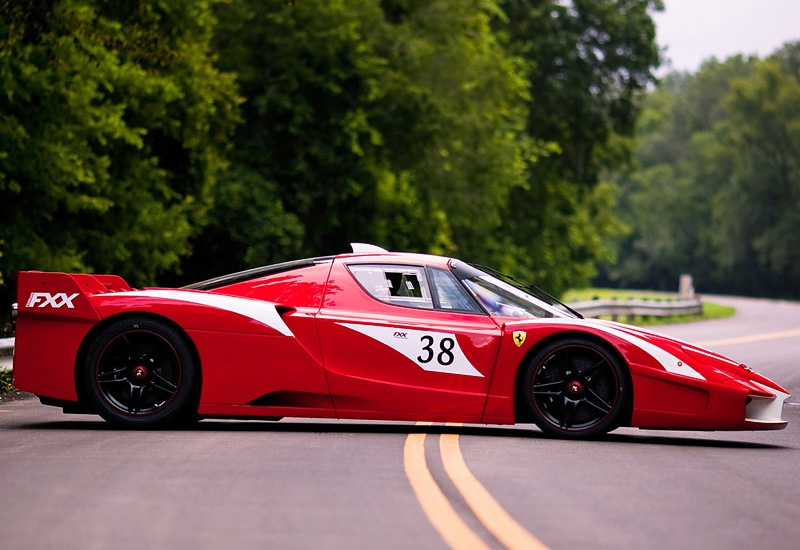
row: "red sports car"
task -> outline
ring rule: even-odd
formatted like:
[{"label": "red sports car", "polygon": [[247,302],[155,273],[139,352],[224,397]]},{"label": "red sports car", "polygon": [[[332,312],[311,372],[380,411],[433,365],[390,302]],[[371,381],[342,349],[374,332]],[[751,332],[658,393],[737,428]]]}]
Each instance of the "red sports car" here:
[{"label": "red sports car", "polygon": [[353,253],[281,263],[224,276],[178,289],[133,289],[119,276],[22,271],[19,275],[13,384],[68,412],[97,413],[113,424],[132,427],[157,427],[197,418],[255,418],[308,417],[505,424],[533,422],[549,434],[570,438],[594,437],[621,426],[670,429],[737,430],[783,429],[788,423],[780,418],[787,391],[742,364],[696,346],[624,324],[586,319],[535,290],[516,284],[493,271],[450,258],[406,253],[391,253],[371,245],[354,245]]}]

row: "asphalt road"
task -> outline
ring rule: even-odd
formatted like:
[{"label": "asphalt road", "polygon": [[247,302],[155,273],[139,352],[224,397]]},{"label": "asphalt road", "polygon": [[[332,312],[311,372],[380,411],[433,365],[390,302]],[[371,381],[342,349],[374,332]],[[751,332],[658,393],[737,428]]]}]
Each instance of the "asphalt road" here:
[{"label": "asphalt road", "polygon": [[[800,549],[800,405],[787,405],[784,411],[790,427],[777,432],[661,432],[620,428],[603,441],[571,442],[549,439],[533,427],[418,426],[408,423],[383,423],[288,420],[277,422],[204,421],[187,431],[131,432],[112,430],[97,417],[66,416],[33,400],[0,403],[0,549],[282,548],[295,549],[393,548],[414,550],[449,547],[431,516],[449,506],[439,503],[425,509],[430,494],[412,483],[413,445],[418,444],[434,484],[478,543],[449,543],[455,547],[514,547],[492,532],[492,522],[508,516],[513,524],[498,522],[502,532],[514,532],[513,525],[530,538],[516,538],[518,547],[577,548],[743,548]],[[800,403],[800,304],[735,299],[739,313],[732,319],[658,328],[663,332],[708,346],[747,364],[785,386],[794,394],[789,402]],[[465,491],[447,465],[460,456],[476,481]],[[479,502],[497,504],[485,517],[469,500],[477,494]],[[460,454],[444,447],[455,442],[460,445]],[[475,492],[475,482],[487,492]]]}]

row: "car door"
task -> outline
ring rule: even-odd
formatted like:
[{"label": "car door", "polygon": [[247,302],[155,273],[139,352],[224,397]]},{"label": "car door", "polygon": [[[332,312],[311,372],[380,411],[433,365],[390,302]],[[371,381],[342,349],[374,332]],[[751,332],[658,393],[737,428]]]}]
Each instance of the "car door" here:
[{"label": "car door", "polygon": [[480,421],[483,411],[498,352],[501,329],[474,301],[447,269],[410,264],[362,264],[337,260],[333,267],[323,303],[317,318],[323,357],[334,406],[339,417],[446,421]]}]

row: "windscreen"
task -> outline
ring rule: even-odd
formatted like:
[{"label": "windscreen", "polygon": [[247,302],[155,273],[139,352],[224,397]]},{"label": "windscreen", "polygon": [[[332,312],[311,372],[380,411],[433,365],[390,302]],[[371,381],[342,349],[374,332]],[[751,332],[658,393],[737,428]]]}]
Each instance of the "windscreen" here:
[{"label": "windscreen", "polygon": [[501,316],[523,318],[543,318],[556,317],[569,318],[574,317],[539,298],[488,274],[484,274],[463,279],[463,282],[490,314]]}]

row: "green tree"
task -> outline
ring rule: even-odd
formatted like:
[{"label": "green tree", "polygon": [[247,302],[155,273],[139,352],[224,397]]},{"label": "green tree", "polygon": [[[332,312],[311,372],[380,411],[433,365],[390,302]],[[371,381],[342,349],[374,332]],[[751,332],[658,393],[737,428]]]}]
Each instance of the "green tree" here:
[{"label": "green tree", "polygon": [[[286,235],[302,236],[302,253],[323,254],[346,250],[348,241],[374,241],[390,248],[436,252],[464,251],[477,256],[489,248],[490,231],[500,225],[508,191],[523,184],[529,148],[522,132],[527,90],[517,62],[502,49],[488,24],[497,7],[488,0],[385,1],[369,0],[311,0],[300,2],[241,0],[217,7],[222,29],[215,40],[223,69],[239,74],[245,121],[236,134],[232,161],[236,172],[245,175],[276,208],[250,219],[258,228],[273,227],[268,233],[225,225],[227,216],[212,214],[214,222],[198,240],[198,249],[212,249],[220,242],[236,243],[241,250],[261,250],[266,256],[251,254],[246,263],[264,263],[294,254],[296,240]],[[258,245],[265,238],[273,239],[275,246]],[[253,186],[245,186],[232,194],[251,192]]]},{"label": "green tree", "polygon": [[[605,241],[623,229],[612,215],[614,187],[601,181],[601,173],[625,160],[626,146],[616,137],[630,132],[636,111],[631,98],[652,80],[651,68],[659,62],[649,10],[660,9],[659,1],[591,2],[456,0],[349,0],[296,2],[241,0],[218,6],[222,27],[216,43],[224,69],[238,74],[245,98],[245,123],[236,134],[234,160],[237,172],[250,172],[280,213],[261,217],[258,227],[273,226],[275,242],[284,242],[278,225],[292,219],[288,231],[303,235],[303,252],[314,254],[343,250],[349,240],[369,240],[391,248],[456,254],[526,275],[558,291],[590,278],[596,262],[610,253]],[[262,237],[214,224],[202,236],[198,248],[212,250],[215,242],[237,242],[242,251]],[[287,248],[272,247],[276,259],[291,253]]]},{"label": "green tree", "polygon": [[710,224],[713,198],[726,179],[713,160],[721,144],[712,129],[727,116],[721,102],[729,91],[731,79],[749,74],[752,70],[752,63],[740,57],[734,57],[724,62],[708,61],[696,75],[673,73],[669,75],[642,100],[642,113],[637,127],[635,168],[619,178],[620,194],[619,217],[631,228],[631,232],[620,240],[618,252],[619,263],[604,268],[604,275],[614,284],[670,290],[675,289],[680,273],[692,273],[698,281],[709,282],[715,269],[711,261],[712,251],[709,239],[713,231]]},{"label": "green tree", "polygon": [[[719,275],[726,274],[731,289],[745,294],[800,297],[795,283],[800,277],[800,252],[793,242],[793,237],[800,234],[800,81],[787,70],[785,60],[774,58],[759,62],[752,77],[732,80],[730,93],[725,97],[723,104],[728,116],[716,129],[716,136],[728,146],[718,153],[715,164],[728,178],[727,184],[718,191],[713,212],[713,222],[717,230],[711,234]],[[800,59],[788,57],[796,63]]]},{"label": "green tree", "polygon": [[750,295],[800,297],[794,283],[800,274],[800,257],[790,239],[800,230],[800,79],[800,47],[791,43],[766,60],[734,56],[723,62],[709,61],[694,75],[670,75],[660,88],[647,95],[638,133],[638,169],[621,179],[622,195],[620,215],[633,229],[632,234],[621,242],[620,255],[625,260],[607,272],[621,283],[662,288],[673,288],[681,271],[694,274],[698,287],[708,292],[724,292]]},{"label": "green tree", "polygon": [[470,259],[482,261],[490,259],[494,245],[493,231],[501,226],[506,211],[509,194],[525,185],[527,162],[536,151],[525,135],[524,121],[529,97],[521,60],[508,54],[490,27],[491,19],[503,15],[494,2],[483,0],[466,1],[432,1],[383,2],[387,21],[386,31],[376,35],[389,62],[381,101],[370,109],[385,144],[381,151],[381,162],[395,178],[407,178],[423,201],[418,220],[445,220],[449,239],[430,240],[431,230],[417,233],[415,248],[437,252],[453,252]]},{"label": "green tree", "polygon": [[203,223],[217,173],[224,167],[226,142],[237,120],[238,98],[233,76],[216,70],[209,49],[214,23],[211,8],[214,0],[146,0],[119,2],[96,0],[0,1],[0,259],[0,270],[8,277],[23,269],[117,272],[136,284],[152,284],[159,273],[177,267],[196,225]]},{"label": "green tree", "polygon": [[527,131],[533,142],[554,144],[547,155],[532,163],[526,188],[512,194],[509,213],[498,240],[507,254],[505,264],[511,264],[518,257],[517,269],[548,288],[560,292],[569,287],[586,284],[595,273],[596,262],[613,256],[609,241],[625,230],[613,214],[614,188],[607,180],[609,170],[616,169],[628,161],[630,145],[623,138],[632,135],[637,113],[635,99],[654,79],[652,71],[660,62],[651,12],[664,9],[660,0],[505,0],[499,3],[507,17],[496,20],[495,28],[506,36],[508,50],[527,60],[527,78],[532,99],[527,122]]}]

